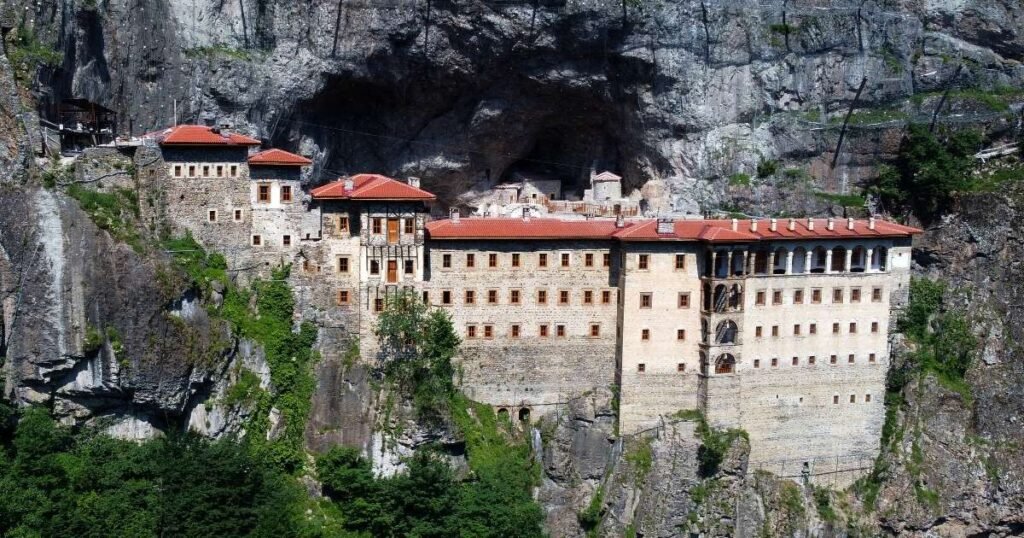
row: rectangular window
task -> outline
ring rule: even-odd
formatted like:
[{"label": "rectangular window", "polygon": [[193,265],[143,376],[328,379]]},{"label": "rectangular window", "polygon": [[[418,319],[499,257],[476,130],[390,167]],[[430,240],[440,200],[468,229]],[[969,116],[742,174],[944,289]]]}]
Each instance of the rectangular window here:
[{"label": "rectangular window", "polygon": [[414,260],[408,259],[410,260],[404,260],[404,273],[408,275],[409,275],[413,274],[414,270]]},{"label": "rectangular window", "polygon": [[498,290],[494,289],[490,289],[487,293],[488,299],[488,304],[494,305],[498,303]]},{"label": "rectangular window", "polygon": [[549,326],[546,324],[540,324],[539,327],[538,333],[540,337],[548,337],[549,335]]},{"label": "rectangular window", "polygon": [[809,326],[809,334],[813,334],[811,335],[817,334],[817,330],[816,323],[810,323]]},{"label": "rectangular window", "polygon": [[537,293],[537,303],[541,305],[543,305],[547,304],[547,291],[545,290],[538,290]]},{"label": "rectangular window", "polygon": [[209,222],[216,222],[217,220],[217,211],[215,210],[210,210],[208,213],[208,218]]},{"label": "rectangular window", "polygon": [[653,299],[652,292],[640,293],[640,308],[652,308],[652,303]]},{"label": "rectangular window", "polygon": [[637,368],[637,370],[640,374],[641,373],[645,372],[645,363],[638,363]]},{"label": "rectangular window", "polygon": [[237,222],[242,220],[242,210],[238,209],[237,209],[235,210],[234,211],[234,220]]},{"label": "rectangular window", "polygon": [[755,303],[757,306],[761,306],[765,305],[766,297],[766,293],[763,289],[756,292],[755,299]]},{"label": "rectangular window", "polygon": [[593,303],[593,291],[591,290],[584,290],[583,295],[583,303],[586,305],[592,305]]},{"label": "rectangular window", "polygon": [[772,337],[778,337],[779,335],[779,328],[777,325],[773,325],[775,326],[772,326]]},{"label": "rectangular window", "polygon": [[763,330],[763,326],[756,326],[755,329],[755,337],[762,337]]},{"label": "rectangular window", "polygon": [[812,355],[808,357],[808,364],[810,365],[814,365],[816,361],[816,357],[813,355]]},{"label": "rectangular window", "polygon": [[795,324],[793,330],[793,334],[797,336],[801,335],[801,325],[799,324]]},{"label": "rectangular window", "polygon": [[803,304],[804,298],[804,292],[801,288],[800,290],[794,290],[793,295],[793,304]]},{"label": "rectangular window", "polygon": [[759,368],[760,366],[760,361],[759,359],[755,359],[753,362],[753,367],[755,368]]},{"label": "rectangular window", "polygon": [[519,268],[521,264],[520,259],[520,254],[518,253],[513,253],[511,256],[511,266],[515,268]]},{"label": "rectangular window", "polygon": [[349,217],[346,215],[342,215],[338,216],[337,223],[337,231],[340,233],[349,233]]},{"label": "rectangular window", "polygon": [[590,327],[590,337],[599,337],[600,335],[600,325],[598,324],[591,324]]},{"label": "rectangular window", "polygon": [[610,304],[611,302],[611,291],[609,290],[603,290],[602,293],[602,304]]},{"label": "rectangular window", "polygon": [[781,305],[783,301],[782,298],[782,292],[780,291],[773,291],[773,299],[772,301],[773,305]]},{"label": "rectangular window", "polygon": [[832,333],[835,334],[839,334],[840,332],[840,324],[837,322],[832,324]]},{"label": "rectangular window", "polygon": [[258,184],[258,203],[270,203],[270,184]]},{"label": "rectangular window", "polygon": [[485,325],[484,328],[484,338],[489,338],[487,339],[493,338],[494,334],[494,330],[492,325]]},{"label": "rectangular window", "polygon": [[838,404],[839,402],[839,397],[838,395],[834,395],[833,398],[833,404]]},{"label": "rectangular window", "polygon": [[610,254],[605,252],[602,256],[602,266],[606,268],[611,266],[610,265]]},{"label": "rectangular window", "polygon": [[380,275],[380,262],[377,260],[370,260],[370,268],[369,273],[372,275]]},{"label": "rectangular window", "polygon": [[475,254],[471,253],[467,253],[466,256],[466,266],[467,268],[471,268],[475,267]]},{"label": "rectangular window", "polygon": [[476,338],[477,333],[476,330],[476,326],[472,325],[468,325],[467,328],[467,339],[471,339]]},{"label": "rectangular window", "polygon": [[210,177],[210,169],[209,165],[203,165],[202,168],[202,176],[205,177]]},{"label": "rectangular window", "polygon": [[490,253],[488,256],[488,266],[491,268],[496,268],[498,265],[498,258],[496,253]]},{"label": "rectangular window", "polygon": [[422,293],[422,300],[424,304],[429,305],[430,305],[430,298],[429,291],[424,290]]},{"label": "rectangular window", "polygon": [[237,165],[231,165],[229,168],[231,177],[237,177],[238,173]]},{"label": "rectangular window", "polygon": [[685,254],[676,254],[675,257],[675,270],[681,270],[685,269]]},{"label": "rectangular window", "polygon": [[382,298],[378,298],[374,300],[374,311],[379,313],[383,311],[384,307],[384,299]]},{"label": "rectangular window", "polygon": [[512,289],[514,290],[510,290],[510,304],[517,305],[521,304],[521,291],[517,289]]},{"label": "rectangular window", "polygon": [[855,362],[855,355],[853,354],[849,354],[848,357],[848,363],[852,364],[853,363]]},{"label": "rectangular window", "polygon": [[793,358],[792,356],[791,365],[794,366],[798,366],[799,364],[799,358],[795,356]]},{"label": "rectangular window", "polygon": [[289,235],[283,235],[282,240],[282,242],[283,246],[291,246],[291,236]]},{"label": "rectangular window", "polygon": [[875,363],[876,361],[876,355],[875,353],[871,353],[870,355],[869,353],[869,363]]},{"label": "rectangular window", "polygon": [[337,304],[341,306],[350,305],[350,294],[349,290],[339,290],[337,296]]},{"label": "rectangular window", "polygon": [[560,325],[556,325],[556,336],[559,337],[564,337],[566,336],[565,325],[559,324]]},{"label": "rectangular window", "polygon": [[686,292],[678,293],[678,308],[685,309],[690,307],[690,293]]},{"label": "rectangular window", "polygon": [[878,322],[872,322],[871,325],[871,332],[874,333],[878,333],[879,331],[879,326]]},{"label": "rectangular window", "polygon": [[822,301],[822,294],[821,289],[812,289],[812,297],[811,302],[815,304],[820,304]]},{"label": "rectangular window", "polygon": [[188,168],[188,176],[191,177],[195,177],[196,175],[196,169],[195,165],[189,165]]},{"label": "rectangular window", "polygon": [[464,299],[464,305],[475,305],[475,290],[465,290]]},{"label": "rectangular window", "polygon": [[281,203],[288,203],[292,202],[292,186],[281,186]]},{"label": "rectangular window", "polygon": [[569,290],[559,290],[559,305],[568,305],[570,300]]},{"label": "rectangular window", "polygon": [[851,394],[849,399],[850,403],[856,403],[856,396],[853,394]]},{"label": "rectangular window", "polygon": [[853,322],[849,323],[849,330],[850,334],[856,334],[857,330],[857,324],[856,322]]},{"label": "rectangular window", "polygon": [[882,287],[874,287],[872,290],[872,302],[882,302]]},{"label": "rectangular window", "polygon": [[640,254],[638,257],[638,269],[643,270],[647,270],[649,266],[649,254]]},{"label": "rectangular window", "polygon": [[677,340],[680,341],[684,341],[685,339],[685,330],[683,329],[677,329]]},{"label": "rectangular window", "polygon": [[261,236],[259,235],[253,235],[252,238],[252,245],[255,246],[261,246],[262,242]]},{"label": "rectangular window", "polygon": [[371,222],[372,229],[372,233],[378,235],[382,233],[383,229],[383,218],[373,218]]},{"label": "rectangular window", "polygon": [[390,244],[395,244],[399,242],[400,238],[399,230],[400,224],[399,219],[389,218],[387,221],[387,242]]},{"label": "rectangular window", "polygon": [[415,219],[411,218],[407,218],[403,220],[403,233],[407,235],[414,235],[414,229]]},{"label": "rectangular window", "polygon": [[646,329],[642,329],[641,334],[641,339],[642,341],[646,341],[650,340],[650,330],[645,328]]},{"label": "rectangular window", "polygon": [[509,334],[511,338],[519,338],[521,334],[521,329],[519,324],[512,324],[510,327],[510,332]]},{"label": "rectangular window", "polygon": [[216,177],[223,177],[223,173],[224,169],[223,165],[218,165],[215,167],[216,173]]},{"label": "rectangular window", "polygon": [[772,358],[771,361],[771,366],[773,367],[777,367],[778,365],[778,358]]},{"label": "rectangular window", "polygon": [[836,304],[843,303],[843,288],[833,288],[832,302]]},{"label": "rectangular window", "polygon": [[539,253],[538,256],[538,266],[543,268],[548,266],[548,257],[547,253]]},{"label": "rectangular window", "polygon": [[564,269],[565,268],[570,266],[570,254],[568,253],[562,253],[561,256],[561,265]]},{"label": "rectangular window", "polygon": [[865,403],[870,403],[871,401],[871,395],[869,394],[865,394],[864,399]]},{"label": "rectangular window", "polygon": [[830,364],[837,364],[837,355],[833,354],[831,355],[830,356]]},{"label": "rectangular window", "polygon": [[854,288],[851,288],[850,303],[859,303],[861,300],[861,290],[858,286]]},{"label": "rectangular window", "polygon": [[584,257],[585,259],[585,267],[593,267],[594,263],[594,255],[591,253],[586,253]]},{"label": "rectangular window", "polygon": [[445,305],[450,305],[452,304],[452,300],[451,291],[449,290],[443,290],[442,293],[442,304]]},{"label": "rectangular window", "polygon": [[685,371],[685,363],[677,363],[677,372],[680,373],[684,373]]},{"label": "rectangular window", "polygon": [[452,257],[451,259],[451,254],[443,254],[442,257],[442,268],[446,269],[450,269],[451,267]]},{"label": "rectangular window", "polygon": [[174,176],[177,177],[181,177],[182,175],[182,166],[180,165],[175,165],[174,168]]}]

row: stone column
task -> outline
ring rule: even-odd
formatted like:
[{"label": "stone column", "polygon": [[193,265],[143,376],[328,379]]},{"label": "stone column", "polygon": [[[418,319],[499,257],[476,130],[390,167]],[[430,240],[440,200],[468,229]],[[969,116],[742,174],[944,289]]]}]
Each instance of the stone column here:
[{"label": "stone column", "polygon": [[741,253],[743,262],[742,267],[743,274],[746,275],[750,273],[747,270],[749,263],[749,251],[744,249]]},{"label": "stone column", "polygon": [[772,275],[774,274],[775,259],[776,253],[775,249],[768,252],[767,261],[767,274]]},{"label": "stone column", "polygon": [[811,269],[811,265],[813,254],[813,250],[807,250],[805,253],[805,260],[804,269],[805,273],[810,273]]},{"label": "stone column", "polygon": [[794,255],[793,251],[787,251],[787,258],[785,270],[787,275],[793,274],[792,273],[793,261]]},{"label": "stone column", "polygon": [[848,273],[851,271],[852,260],[853,250],[848,248],[846,251],[846,256],[845,260],[844,271]]},{"label": "stone column", "polygon": [[872,271],[873,248],[868,248],[866,251],[866,257],[865,268],[864,272],[867,273]]},{"label": "stone column", "polygon": [[732,271],[733,256],[734,252],[730,250],[727,257],[726,277],[730,276]]},{"label": "stone column", "polygon": [[826,256],[824,273],[828,274],[831,273],[833,250],[829,248],[826,252]]}]

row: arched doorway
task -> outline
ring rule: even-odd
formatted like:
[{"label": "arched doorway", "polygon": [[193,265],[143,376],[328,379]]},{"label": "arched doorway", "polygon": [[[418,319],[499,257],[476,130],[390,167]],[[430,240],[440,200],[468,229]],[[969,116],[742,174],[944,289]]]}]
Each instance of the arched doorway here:
[{"label": "arched doorway", "polygon": [[728,353],[723,353],[715,360],[715,374],[730,374],[735,372],[735,366],[736,362],[734,356]]},{"label": "arched doorway", "polygon": [[507,408],[498,408],[497,414],[499,421],[503,423],[509,421],[509,412]]},{"label": "arched doorway", "polygon": [[520,409],[518,413],[518,417],[521,422],[529,422],[531,413],[529,408],[524,407]]}]

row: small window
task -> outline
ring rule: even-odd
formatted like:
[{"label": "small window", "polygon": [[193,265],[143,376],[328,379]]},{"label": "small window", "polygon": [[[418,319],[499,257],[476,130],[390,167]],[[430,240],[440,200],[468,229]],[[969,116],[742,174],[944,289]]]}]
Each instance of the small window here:
[{"label": "small window", "polygon": [[646,329],[642,329],[641,334],[641,340],[646,341],[650,340],[650,330],[645,328]]},{"label": "small window", "polygon": [[521,304],[521,291],[517,289],[512,289],[514,290],[510,290],[510,304],[517,305]]},{"label": "small window", "polygon": [[380,262],[377,260],[371,260],[370,263],[370,271],[369,271],[371,275],[380,275]]},{"label": "small window", "polygon": [[755,303],[757,306],[761,306],[765,305],[766,297],[766,293],[763,289],[756,292],[755,299]]},{"label": "small window", "polygon": [[852,403],[856,403],[856,396],[853,394],[851,394],[850,397],[849,402]]},{"label": "small window", "polygon": [[821,289],[812,289],[812,295],[811,302],[815,304],[820,304],[822,301],[822,293]]},{"label": "small window", "polygon": [[475,290],[465,290],[464,297],[464,305],[475,305]]},{"label": "small window", "polygon": [[834,395],[833,398],[833,404],[838,404],[839,402],[839,397],[838,395]]},{"label": "small window", "polygon": [[771,361],[771,366],[773,367],[777,367],[778,365],[778,358],[772,358]]},{"label": "small window", "polygon": [[832,302],[836,304],[843,303],[843,288],[834,288],[833,291]]},{"label": "small window", "polygon": [[490,253],[488,256],[488,267],[492,268],[496,268],[498,265],[498,257],[496,253]]},{"label": "small window", "polygon": [[681,270],[685,269],[685,254],[676,254],[675,257],[675,270]]},{"label": "small window", "polygon": [[475,325],[468,325],[467,328],[467,338],[470,339],[476,338],[477,334],[476,329],[477,329]]},{"label": "small window", "polygon": [[414,229],[415,219],[411,218],[407,218],[403,220],[403,233],[407,235],[414,235]]},{"label": "small window", "polygon": [[422,293],[422,300],[424,304],[429,305],[430,305],[430,298],[429,291],[425,290]]},{"label": "small window", "polygon": [[340,215],[337,220],[337,231],[340,233],[349,233],[349,217],[346,215]]},{"label": "small window", "polygon": [[337,296],[337,304],[341,306],[350,305],[350,294],[349,290],[339,290]]},{"label": "small window", "polygon": [[466,266],[467,268],[471,268],[475,267],[475,254],[471,253],[467,253],[466,256]]},{"label": "small window", "polygon": [[521,266],[520,255],[519,253],[513,253],[511,256],[511,266],[515,268],[517,268]]},{"label": "small window", "polygon": [[539,327],[538,333],[540,337],[548,337],[549,335],[549,326],[546,324],[540,324]]},{"label": "small window", "polygon": [[808,364],[810,365],[814,365],[816,362],[816,356],[812,355],[808,357]]},{"label": "small window", "polygon": [[876,355],[875,353],[871,353],[870,355],[869,353],[869,363],[875,363],[876,361]]},{"label": "small window", "polygon": [[174,176],[177,177],[181,177],[182,175],[182,166],[180,165],[175,165],[174,168]]},{"label": "small window", "polygon": [[780,305],[783,303],[782,292],[780,291],[773,291],[773,297],[772,301],[773,305]]},{"label": "small window", "polygon": [[794,366],[798,366],[799,364],[799,358],[795,356],[793,358],[792,356],[791,365]]},{"label": "small window", "polygon": [[837,322],[832,324],[832,333],[835,334],[839,334],[840,332],[840,324]]},{"label": "small window", "polygon": [[543,305],[547,304],[547,291],[545,290],[538,290],[537,293],[537,303]]},{"label": "small window", "polygon": [[286,234],[287,235],[283,235],[282,240],[283,247],[284,246],[291,246],[291,236]]},{"label": "small window", "polygon": [[872,322],[871,325],[871,333],[878,333],[879,331],[879,323],[877,322]]},{"label": "small window", "polygon": [[810,323],[808,332],[812,335],[817,334],[817,328],[816,323]]},{"label": "small window", "polygon": [[510,327],[510,332],[509,334],[511,338],[519,338],[521,334],[521,326],[518,324],[512,324]]},{"label": "small window", "polygon": [[313,267],[311,261],[308,259],[303,258],[303,270],[308,273],[313,271]]},{"label": "small window", "polygon": [[210,169],[209,165],[203,165],[202,168],[202,176],[205,177],[210,177]]},{"label": "small window", "polygon": [[262,239],[260,235],[253,235],[252,238],[252,245],[255,246],[261,246],[262,243]]},{"label": "small window", "polygon": [[215,167],[216,173],[216,177],[223,177],[224,168],[223,165],[218,165]]},{"label": "small window", "polygon": [[592,305],[593,303],[593,291],[591,290],[584,290],[583,295],[583,303],[586,305]]},{"label": "small window", "polygon": [[690,293],[686,292],[678,293],[678,308],[685,309],[690,307]]},{"label": "small window", "polygon": [[571,266],[570,265],[570,254],[568,253],[562,253],[561,256],[561,265],[563,268]]},{"label": "small window", "polygon": [[643,270],[647,270],[649,266],[649,254],[640,254],[638,257],[638,269]]},{"label": "small window", "polygon": [[861,290],[858,286],[854,288],[851,288],[850,301],[852,303],[859,303],[861,300]]},{"label": "small window", "polygon": [[443,254],[442,257],[442,268],[449,269],[451,268],[451,264],[452,260],[451,258],[451,254]]},{"label": "small window", "polygon": [[797,336],[801,335],[801,325],[799,324],[795,324],[793,328],[793,333],[796,337]]},{"label": "small window", "polygon": [[231,177],[237,177],[238,173],[238,170],[237,165],[231,165],[229,168]]},{"label": "small window", "polygon": [[568,305],[570,301],[570,292],[567,290],[559,290],[559,305]]},{"label": "small window", "polygon": [[586,253],[584,257],[585,261],[585,267],[593,267],[594,263],[594,255],[591,253]]},{"label": "small window", "polygon": [[638,363],[637,368],[637,370],[640,374],[641,373],[645,372],[645,363]]},{"label": "small window", "polygon": [[258,184],[258,203],[270,203],[270,184]]},{"label": "small window", "polygon": [[282,203],[287,203],[292,202],[292,186],[281,186],[281,191],[280,189]]},{"label": "small window", "polygon": [[383,311],[384,309],[384,299],[382,298],[376,298],[374,301],[374,311],[379,313]]},{"label": "small window", "polygon": [[484,338],[488,338],[489,339],[494,337],[494,333],[493,326],[491,325],[485,325],[484,328]]},{"label": "small window", "polygon": [[234,210],[234,221],[238,222],[243,220],[242,219],[242,210],[238,209]]},{"label": "small window", "polygon": [[442,304],[446,305],[450,305],[452,304],[452,300],[451,291],[449,290],[445,290],[443,291],[442,292]]},{"label": "small window", "polygon": [[772,326],[772,337],[778,337],[779,335],[779,328],[776,324],[775,326]]},{"label": "small window", "polygon": [[849,323],[849,333],[852,334],[856,334],[857,330],[857,324],[856,322],[853,322]]},{"label": "small window", "polygon": [[763,333],[763,327],[761,326],[756,326],[755,329],[755,337],[759,338],[762,337]]},{"label": "small window", "polygon": [[414,260],[409,259],[404,261],[404,274],[410,275],[414,273]]},{"label": "small window", "polygon": [[677,372],[680,373],[684,373],[686,369],[685,367],[686,367],[685,363],[677,363]]},{"label": "small window", "polygon": [[849,354],[848,357],[848,363],[853,364],[855,361],[855,355],[853,354]]},{"label": "small window", "polygon": [[872,302],[882,302],[882,287],[874,287],[872,290]]},{"label": "small window", "polygon": [[756,368],[760,368],[760,361],[759,359],[755,359],[753,362],[753,367]]},{"label": "small window", "polygon": [[559,324],[560,325],[556,325],[556,336],[559,337],[565,337],[566,335],[565,325]]},{"label": "small window", "polygon": [[871,401],[871,394],[865,394],[864,399],[865,403],[870,403]]},{"label": "small window", "polygon": [[684,341],[686,333],[685,329],[677,329],[677,340],[680,341]]},{"label": "small window", "polygon": [[216,222],[217,220],[217,211],[215,210],[210,210],[208,213],[208,218],[209,222]]},{"label": "small window", "polygon": [[539,253],[538,256],[538,266],[541,267],[547,267],[548,265],[548,257],[547,253]]},{"label": "small window", "polygon": [[590,327],[590,336],[593,337],[599,337],[600,335],[600,325],[598,324],[591,324]]},{"label": "small window", "polygon": [[833,354],[831,355],[830,356],[830,364],[837,364],[837,355]]},{"label": "small window", "polygon": [[610,261],[611,257],[609,253],[604,253],[602,256],[602,266],[606,268],[611,266],[610,265]]},{"label": "small window", "polygon": [[191,177],[196,177],[196,169],[195,165],[189,165],[188,168],[188,176]]},{"label": "small window", "polygon": [[603,290],[602,293],[602,304],[610,304],[611,302],[611,291],[609,290]]},{"label": "small window", "polygon": [[498,304],[498,290],[494,289],[490,289],[487,293],[488,303],[492,305]]},{"label": "small window", "polygon": [[372,228],[372,234],[381,234],[383,227],[383,218],[373,218],[371,222]]},{"label": "small window", "polygon": [[804,290],[800,289],[798,290],[794,290],[793,295],[793,304],[803,304],[804,298]]},{"label": "small window", "polygon": [[652,293],[648,292],[640,293],[640,308],[652,308]]}]

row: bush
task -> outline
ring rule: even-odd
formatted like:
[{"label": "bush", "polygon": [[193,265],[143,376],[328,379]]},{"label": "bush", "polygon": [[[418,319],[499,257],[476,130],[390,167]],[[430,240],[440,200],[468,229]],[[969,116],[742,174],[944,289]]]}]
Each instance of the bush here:
[{"label": "bush", "polygon": [[757,166],[757,178],[764,179],[775,175],[778,169],[778,161],[761,159]]}]

